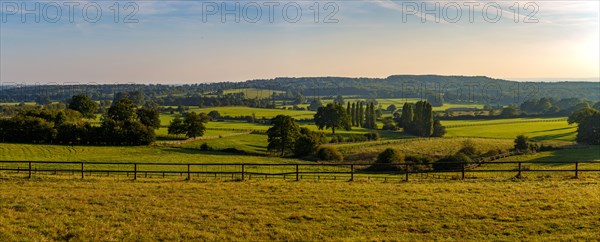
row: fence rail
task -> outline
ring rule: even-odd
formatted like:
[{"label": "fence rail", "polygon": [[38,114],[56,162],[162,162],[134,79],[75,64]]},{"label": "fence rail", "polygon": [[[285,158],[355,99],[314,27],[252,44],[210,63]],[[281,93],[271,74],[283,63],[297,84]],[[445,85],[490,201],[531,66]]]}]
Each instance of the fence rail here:
[{"label": "fence rail", "polygon": [[228,178],[238,180],[243,180],[255,178],[277,178],[290,179],[298,181],[307,178],[341,180],[353,181],[357,178],[363,179],[400,180],[408,181],[411,177],[415,179],[462,179],[477,178],[473,174],[484,174],[507,173],[512,177],[521,177],[525,174],[551,174],[562,173],[577,178],[583,173],[600,175],[600,161],[577,161],[567,162],[563,161],[495,162],[464,162],[437,164],[417,164],[407,163],[403,164],[339,163],[328,164],[324,163],[304,163],[300,164],[284,163],[166,163],[136,162],[70,162],[48,161],[0,161],[0,171],[22,173],[26,174],[27,178],[32,178],[35,174],[44,173],[58,175],[63,174],[78,176],[82,179],[88,176],[110,176],[125,175],[134,180],[141,178],[164,177],[178,176],[190,181],[194,176],[199,177]]}]

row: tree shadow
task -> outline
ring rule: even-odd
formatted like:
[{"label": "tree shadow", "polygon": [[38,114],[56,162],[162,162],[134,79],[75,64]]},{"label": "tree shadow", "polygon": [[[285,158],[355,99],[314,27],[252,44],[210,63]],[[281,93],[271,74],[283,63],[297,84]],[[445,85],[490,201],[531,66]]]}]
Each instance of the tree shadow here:
[{"label": "tree shadow", "polygon": [[563,128],[559,128],[555,129],[543,130],[529,132],[532,133],[540,133],[554,131],[567,130],[575,128],[573,127],[567,127]]},{"label": "tree shadow", "polygon": [[552,140],[558,140],[558,139],[567,137],[576,133],[577,132],[571,132],[567,133],[557,134],[552,135],[548,135],[536,136],[530,138],[533,140],[539,141]]},{"label": "tree shadow", "polygon": [[[552,151],[548,151],[551,155],[549,156],[541,157],[531,160],[533,162],[539,162],[541,166],[547,166],[551,167],[560,166],[574,166],[574,164],[570,164],[560,163],[565,161],[572,162],[579,162],[584,163],[587,161],[595,161],[600,160],[600,146],[588,146],[590,147],[580,148],[564,149]],[[599,166],[600,164],[594,164]]]}]

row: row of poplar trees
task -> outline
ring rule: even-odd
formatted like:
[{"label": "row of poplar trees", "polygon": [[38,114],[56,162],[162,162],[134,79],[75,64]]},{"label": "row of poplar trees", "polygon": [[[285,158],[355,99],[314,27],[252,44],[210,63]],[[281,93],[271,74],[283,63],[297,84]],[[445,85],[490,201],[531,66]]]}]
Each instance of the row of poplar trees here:
[{"label": "row of poplar trees", "polygon": [[361,127],[369,129],[377,129],[375,104],[373,102],[369,103],[364,102],[360,101],[354,103],[348,102],[346,112],[350,117],[351,125],[355,127]]},{"label": "row of poplar trees", "polygon": [[399,124],[401,125],[405,132],[414,135],[424,137],[431,137],[434,133],[434,120],[433,116],[432,105],[425,101],[420,101],[415,103],[405,103],[402,109],[401,119]]}]

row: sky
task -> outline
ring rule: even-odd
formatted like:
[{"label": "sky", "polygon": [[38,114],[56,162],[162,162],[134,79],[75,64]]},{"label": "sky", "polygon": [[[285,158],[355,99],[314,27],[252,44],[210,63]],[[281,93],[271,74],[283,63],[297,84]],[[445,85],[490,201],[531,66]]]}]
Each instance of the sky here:
[{"label": "sky", "polygon": [[385,77],[398,74],[423,74],[485,76],[514,80],[597,80],[600,75],[599,46],[599,1],[417,1],[370,0],[366,1],[204,1],[25,1],[0,0],[0,80],[4,85],[14,83],[154,83],[170,84],[233,81],[281,77],[341,76],[348,77]]}]

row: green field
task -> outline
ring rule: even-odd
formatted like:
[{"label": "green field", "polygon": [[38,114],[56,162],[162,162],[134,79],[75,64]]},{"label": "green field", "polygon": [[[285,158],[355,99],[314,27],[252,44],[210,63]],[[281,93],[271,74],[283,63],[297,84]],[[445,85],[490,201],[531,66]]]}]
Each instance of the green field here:
[{"label": "green field", "polygon": [[188,143],[183,144],[179,147],[185,148],[200,149],[201,144],[206,143],[212,148],[218,150],[229,148],[234,148],[248,153],[255,154],[260,154],[265,155],[267,152],[267,136],[262,134],[249,134],[243,135],[220,138],[216,139],[196,141]]},{"label": "green field", "polygon": [[250,99],[254,99],[258,98],[259,99],[270,98],[274,92],[279,94],[282,93],[286,93],[283,91],[265,89],[247,88],[245,89],[228,89],[223,91],[223,94],[240,93],[244,93],[245,97]]},{"label": "green field", "polygon": [[204,152],[196,149],[192,149],[152,146],[130,147],[94,146],[72,146],[52,145],[10,144],[0,143],[0,160],[45,161],[74,161],[97,162],[156,162],[179,163],[286,163],[297,162],[297,160],[272,157],[246,156],[215,152]]},{"label": "green field", "polygon": [[[575,142],[577,126],[568,124],[566,120],[554,121],[557,118],[547,119],[538,118],[534,119],[520,119],[479,120],[442,121],[442,125],[447,126],[447,137],[481,137],[513,139],[517,136],[522,134],[527,136],[536,141],[559,142]],[[453,127],[451,126],[463,126],[461,127]]]},{"label": "green field", "polygon": [[86,180],[41,178],[32,180],[0,177],[0,229],[0,241],[46,241],[50,240],[123,241],[171,240],[194,241],[200,240],[223,241],[431,241],[441,240],[480,241],[486,240],[505,241],[523,240],[530,241],[591,241],[600,239],[597,229],[600,224],[600,210],[599,183],[596,179],[486,182],[455,181],[398,183],[249,181],[243,182],[227,182],[137,181],[94,178]]},{"label": "green field", "polygon": [[[201,112],[208,113],[211,111],[217,111],[223,116],[239,117],[242,116],[250,116],[255,115],[256,119],[260,119],[265,118],[270,119],[278,115],[287,115],[291,116],[296,119],[313,119],[315,112],[309,111],[299,111],[293,110],[273,109],[260,108],[242,107],[229,107],[207,108],[201,108],[193,107],[188,111],[192,112],[201,113]],[[161,114],[161,125],[168,125],[175,115],[167,114]]]},{"label": "green field", "polygon": [[[0,102],[0,106],[16,106],[20,104],[21,103],[12,102],[14,103],[4,103]],[[34,106],[38,104],[35,102],[24,102],[24,104],[30,106]]]},{"label": "green field", "polygon": [[463,143],[468,140],[474,143],[476,150],[482,153],[492,150],[499,150],[506,152],[514,146],[513,140],[503,139],[479,138],[433,138],[431,139],[421,138],[412,139],[359,143],[343,144],[335,145],[345,156],[348,161],[370,161],[375,160],[378,154],[388,148],[398,149],[403,153],[407,155],[424,155],[438,158],[453,154],[460,150],[463,146]]},{"label": "green field", "polygon": [[586,146],[584,147],[579,147],[572,149],[564,149],[560,150],[552,151],[541,152],[534,154],[523,155],[510,157],[498,160],[499,161],[532,161],[547,162],[562,161],[566,162],[573,161],[600,161],[600,146]]}]

